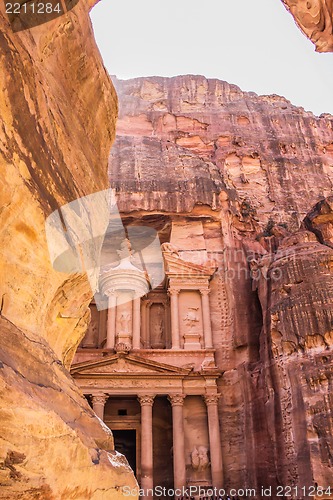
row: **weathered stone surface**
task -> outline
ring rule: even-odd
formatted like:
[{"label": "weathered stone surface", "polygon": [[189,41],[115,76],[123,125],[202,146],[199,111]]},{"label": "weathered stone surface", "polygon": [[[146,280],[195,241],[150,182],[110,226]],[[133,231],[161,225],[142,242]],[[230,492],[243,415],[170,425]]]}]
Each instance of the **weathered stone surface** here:
[{"label": "weathered stone surface", "polygon": [[298,26],[302,31],[315,45],[318,52],[333,52],[333,4],[332,0],[313,0],[309,1],[295,0],[282,0],[284,4],[293,16]]},{"label": "weathered stone surface", "polygon": [[[296,486],[311,485],[313,480],[321,485],[332,485],[332,440],[329,429],[332,406],[329,387],[332,374],[332,329],[333,311],[332,248],[319,243],[313,232],[301,231],[283,240],[267,268],[267,280],[259,279],[259,296],[262,307],[264,320],[260,340],[260,363],[250,370],[257,380],[256,403],[261,409],[261,418],[266,424],[271,443],[270,456],[276,456],[278,476],[283,483]],[[268,465],[261,462],[256,465],[263,475]],[[257,427],[259,449],[263,437]],[[268,424],[273,421],[274,427]]]},{"label": "weathered stone surface", "polygon": [[74,385],[62,362],[68,367],[89,320],[89,303],[92,295],[86,276],[59,274],[51,268],[44,229],[45,218],[58,207],[78,197],[107,188],[107,157],[114,134],[117,104],[114,90],[104,68],[94,41],[88,13],[94,2],[80,2],[69,14],[29,30],[13,33],[4,12],[5,4],[0,6],[0,81],[0,159],[1,177],[0,200],[1,204],[0,221],[1,331],[0,398],[0,498],[86,499],[99,498],[121,498],[118,488],[121,484],[134,484],[133,475],[113,451],[112,436],[102,427]]},{"label": "weathered stone surface", "polygon": [[[265,226],[270,218],[276,223],[285,222],[297,229],[310,207],[322,198],[330,195],[332,187],[332,127],[333,119],[330,115],[320,118],[293,105],[282,96],[258,96],[253,93],[242,92],[237,86],[216,80],[208,80],[203,77],[182,76],[173,78],[149,78],[115,82],[120,101],[120,112],[117,127],[117,139],[111,153],[111,181],[116,188],[121,178],[123,184],[122,192],[137,193],[130,198],[132,210],[148,210],[151,205],[156,208],[155,193],[162,192],[159,209],[166,210],[174,209],[188,212],[194,204],[186,194],[191,191],[191,199],[199,204],[211,206],[214,210],[223,205],[217,194],[226,191],[237,214],[233,224],[240,230],[251,231],[258,218],[258,225]],[[123,194],[119,203],[128,204]]]},{"label": "weathered stone surface", "polygon": [[332,464],[332,444],[330,431],[332,350],[332,276],[331,215],[333,120],[329,114],[319,118],[278,96],[257,96],[220,81],[191,76],[170,78],[147,78],[115,82],[120,99],[120,115],[117,140],[110,156],[110,180],[118,195],[119,205],[126,223],[152,225],[160,232],[161,240],[177,244],[180,257],[202,265],[214,259],[219,268],[210,282],[210,303],[214,345],[218,367],[224,373],[219,382],[224,481],[225,488],[272,486],[274,496],[278,485],[308,486],[314,484],[328,486],[333,483]]},{"label": "weathered stone surface", "polygon": [[310,230],[314,232],[317,236],[320,242],[326,245],[333,247],[333,197],[331,196],[323,200],[322,200],[316,204],[312,211],[310,211],[304,221],[304,225]]}]

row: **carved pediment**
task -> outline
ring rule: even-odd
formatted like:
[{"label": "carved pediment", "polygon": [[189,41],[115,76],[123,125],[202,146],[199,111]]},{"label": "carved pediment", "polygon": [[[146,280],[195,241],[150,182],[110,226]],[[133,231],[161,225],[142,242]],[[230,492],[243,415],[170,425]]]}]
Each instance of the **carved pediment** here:
[{"label": "carved pediment", "polygon": [[165,268],[167,276],[174,276],[191,277],[196,278],[201,277],[209,279],[214,273],[216,269],[215,263],[209,262],[207,266],[192,263],[192,262],[185,261],[174,255],[169,253],[164,253]]},{"label": "carved pediment", "polygon": [[133,374],[136,376],[172,376],[186,376],[191,370],[187,368],[180,368],[153,361],[134,355],[120,353],[104,357],[101,359],[80,363],[72,366],[71,373],[74,377],[100,377],[125,376],[129,376]]}]

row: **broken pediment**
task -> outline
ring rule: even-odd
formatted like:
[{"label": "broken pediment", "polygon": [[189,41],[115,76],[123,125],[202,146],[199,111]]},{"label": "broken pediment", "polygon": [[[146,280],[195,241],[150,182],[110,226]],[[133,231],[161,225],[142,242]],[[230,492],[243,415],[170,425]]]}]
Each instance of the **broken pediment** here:
[{"label": "broken pediment", "polygon": [[191,277],[196,277],[194,278],[203,277],[209,279],[214,273],[217,267],[216,263],[210,260],[205,266],[197,264],[187,261],[183,260],[175,253],[163,252],[164,259],[165,263],[165,270],[166,274],[170,277],[174,276]]},{"label": "broken pediment", "polygon": [[126,375],[145,376],[149,375],[158,376],[185,376],[192,370],[188,368],[180,368],[153,361],[137,356],[120,353],[111,355],[98,360],[94,360],[77,364],[72,366],[71,373],[77,377],[90,377],[97,376],[101,377],[106,376]]}]

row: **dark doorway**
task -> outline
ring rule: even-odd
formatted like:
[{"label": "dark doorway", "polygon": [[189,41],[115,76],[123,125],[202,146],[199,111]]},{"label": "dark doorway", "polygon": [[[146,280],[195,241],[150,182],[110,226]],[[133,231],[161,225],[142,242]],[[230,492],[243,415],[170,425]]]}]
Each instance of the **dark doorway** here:
[{"label": "dark doorway", "polygon": [[116,451],[117,451],[124,455],[128,461],[130,466],[136,475],[136,430],[112,430],[114,441]]},{"label": "dark doorway", "polygon": [[165,396],[157,396],[154,401],[153,412],[153,453],[154,475],[154,484],[162,486],[168,489],[173,487],[174,482],[173,477],[173,449],[172,426],[172,410],[171,405]]}]

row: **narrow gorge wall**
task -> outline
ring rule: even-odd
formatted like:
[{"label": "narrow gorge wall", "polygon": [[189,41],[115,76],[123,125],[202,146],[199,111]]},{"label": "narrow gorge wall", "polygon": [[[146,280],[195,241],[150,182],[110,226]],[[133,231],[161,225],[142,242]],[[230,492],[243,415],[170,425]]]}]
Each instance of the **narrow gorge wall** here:
[{"label": "narrow gorge wall", "polygon": [[331,422],[332,401],[330,392],[332,381],[332,285],[331,204],[333,156],[333,116],[325,115],[319,118],[278,96],[264,96],[243,92],[236,86],[198,76],[181,76],[173,78],[146,78],[115,82],[120,104],[117,138],[110,157],[110,180],[118,195],[118,203],[127,224],[150,224],[158,230],[162,241],[168,241],[177,246],[183,258],[202,264],[215,259],[219,267],[211,282],[211,304],[214,341],[219,367],[223,372],[219,388],[221,393],[220,416],[225,486],[238,488],[251,487],[288,485],[307,487],[313,484],[328,486],[333,482]]},{"label": "narrow gorge wall", "polygon": [[68,366],[89,321],[89,304],[92,294],[85,274],[68,275],[54,271],[51,266],[45,235],[45,219],[52,211],[74,199],[107,188],[107,158],[114,135],[117,106],[116,94],[104,68],[94,40],[89,15],[91,2],[81,2],[70,12],[48,23],[23,31],[13,32],[4,11],[5,3],[0,5],[0,81],[0,161],[1,175],[0,198],[0,271],[1,283],[0,404],[0,498],[13,499],[92,499],[105,498],[105,493],[120,499],[120,484],[136,484],[127,464],[113,450],[112,435],[104,429],[76,387],[63,363]]}]

